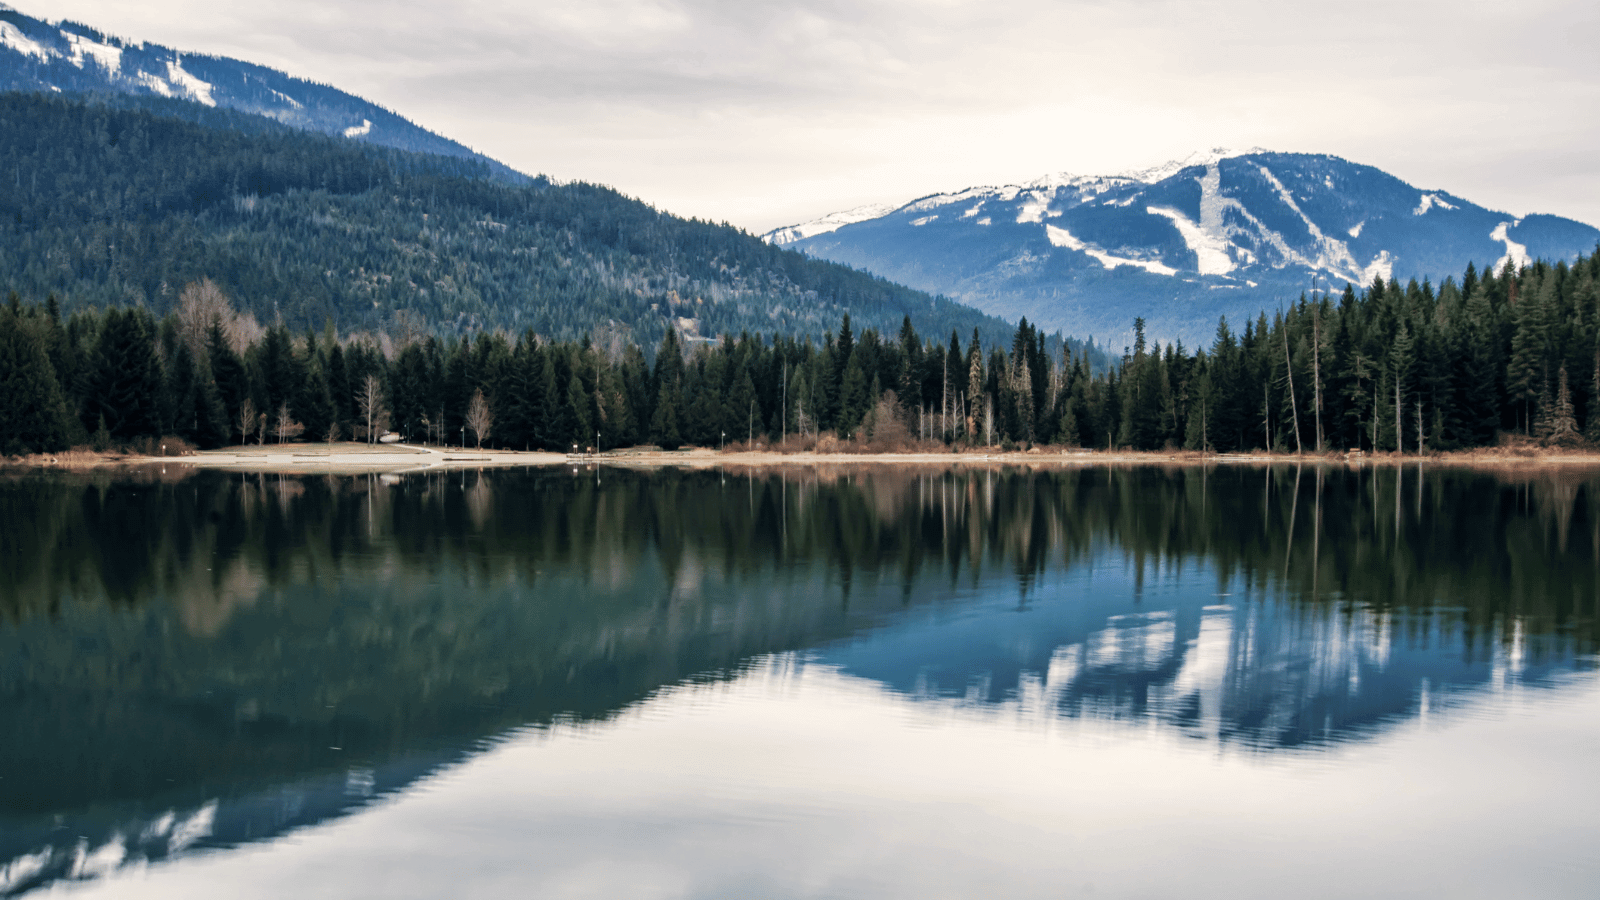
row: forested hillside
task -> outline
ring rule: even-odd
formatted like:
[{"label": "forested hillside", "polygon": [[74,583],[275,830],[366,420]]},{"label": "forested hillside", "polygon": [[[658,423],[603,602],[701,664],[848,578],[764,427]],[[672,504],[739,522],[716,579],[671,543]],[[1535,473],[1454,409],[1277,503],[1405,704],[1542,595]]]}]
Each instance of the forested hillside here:
[{"label": "forested hillside", "polygon": [[158,317],[172,309],[184,284],[210,278],[258,321],[300,329],[332,323],[339,333],[419,330],[444,336],[501,328],[568,340],[600,327],[617,330],[652,348],[671,325],[689,339],[741,332],[818,336],[848,312],[862,325],[892,331],[907,315],[924,331],[1000,334],[1011,326],[967,308],[843,267],[775,248],[733,227],[673,217],[604,187],[533,180],[521,185],[477,161],[409,153],[295,130],[266,119],[189,103],[119,97],[95,101],[30,94],[0,94],[0,284],[37,303],[53,293],[66,313],[90,307],[142,307]]},{"label": "forested hillside", "polygon": [[1227,451],[1349,449],[1414,452],[1482,446],[1514,433],[1554,446],[1600,440],[1600,255],[1479,275],[1474,267],[1441,285],[1376,281],[1367,291],[1313,296],[1234,330],[1224,319],[1209,350],[1144,343],[1142,321],[1120,366],[1097,373],[1083,354],[1050,351],[1043,336],[1024,320],[1005,344],[952,332],[947,341],[926,340],[906,317],[895,334],[855,328],[848,316],[820,342],[749,335],[688,347],[669,329],[650,362],[642,348],[615,331],[567,342],[481,331],[474,336],[398,338],[391,354],[373,340],[273,327],[252,341],[215,284],[186,286],[178,311],[159,320],[144,308],[82,311],[64,319],[55,301],[25,305],[15,296],[0,312],[0,452],[52,450],[87,441],[103,447],[175,434],[199,446],[349,436],[370,440],[391,427],[410,440],[465,441],[509,448],[700,444],[797,438],[807,447],[832,434],[857,445],[1057,445]]}]

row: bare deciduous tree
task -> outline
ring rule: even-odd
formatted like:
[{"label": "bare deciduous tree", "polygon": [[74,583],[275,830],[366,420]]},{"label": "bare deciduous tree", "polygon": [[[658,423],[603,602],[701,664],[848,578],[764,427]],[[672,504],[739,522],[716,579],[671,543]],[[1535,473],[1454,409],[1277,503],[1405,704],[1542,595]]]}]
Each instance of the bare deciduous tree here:
[{"label": "bare deciduous tree", "polygon": [[218,285],[209,278],[204,278],[200,281],[187,284],[179,295],[177,313],[180,335],[195,356],[199,357],[204,354],[212,325],[219,326],[229,346],[237,353],[243,354],[249,346],[259,341],[264,332],[252,313],[240,314],[233,308],[230,300]]},{"label": "bare deciduous tree", "polygon": [[282,403],[275,417],[275,431],[280,444],[284,443],[287,438],[297,436],[303,431],[304,426],[293,419],[286,403]]},{"label": "bare deciduous tree", "polygon": [[489,404],[485,398],[481,389],[475,391],[470,401],[466,414],[466,424],[474,433],[478,448],[481,449],[482,442],[491,432],[493,421],[493,414]]},{"label": "bare deciduous tree", "polygon": [[197,282],[191,282],[184,287],[179,296],[177,314],[180,336],[197,358],[205,351],[210,330],[214,324],[223,328],[225,335],[234,315],[230,303],[219,287],[209,277]]},{"label": "bare deciduous tree", "polygon": [[247,397],[240,403],[238,424],[241,434],[241,444],[247,443],[249,437],[256,427],[257,421],[257,413],[252,399]]},{"label": "bare deciduous tree", "polygon": [[359,389],[356,398],[358,410],[365,420],[367,442],[371,443],[375,440],[374,429],[375,421],[381,417],[383,400],[381,385],[376,375],[368,374]]}]

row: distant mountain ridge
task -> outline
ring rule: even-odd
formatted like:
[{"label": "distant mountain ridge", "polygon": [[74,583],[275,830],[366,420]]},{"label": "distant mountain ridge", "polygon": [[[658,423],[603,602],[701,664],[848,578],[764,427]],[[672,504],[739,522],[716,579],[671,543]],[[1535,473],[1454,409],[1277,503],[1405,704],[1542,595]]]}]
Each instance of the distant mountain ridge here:
[{"label": "distant mountain ridge", "polygon": [[404,150],[477,160],[499,175],[521,181],[525,176],[452,140],[429,131],[380,106],[330,86],[310,82],[264,66],[230,58],[182,52],[164,46],[109,36],[85,24],[67,21],[53,23],[30,17],[0,2],[0,89],[52,93],[116,94],[177,99],[264,116],[296,128]]},{"label": "distant mountain ridge", "polygon": [[1458,274],[1468,265],[1521,266],[1533,259],[1570,260],[1600,244],[1600,230],[1583,223],[1550,215],[1515,216],[1487,209],[1445,191],[1421,190],[1375,168],[1332,156],[1218,149],[1143,171],[1107,176],[1053,175],[1023,184],[930,195],[897,207],[867,207],[768,232],[765,239],[977,306],[997,316],[1024,316],[1049,330],[1106,336],[1125,334],[1135,316],[1144,316],[1154,337],[1205,343],[1223,314],[1236,321],[1284,305],[1306,290],[1334,290],[1382,279],[1441,279]]}]

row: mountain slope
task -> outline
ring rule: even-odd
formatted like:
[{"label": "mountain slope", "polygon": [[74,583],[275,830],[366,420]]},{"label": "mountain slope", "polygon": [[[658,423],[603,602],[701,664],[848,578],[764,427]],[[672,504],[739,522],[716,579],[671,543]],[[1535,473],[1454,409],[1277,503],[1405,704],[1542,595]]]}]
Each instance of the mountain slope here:
[{"label": "mountain slope", "polygon": [[1152,337],[1208,343],[1220,315],[1236,320],[1282,306],[1306,290],[1370,284],[1374,279],[1444,279],[1468,265],[1519,266],[1534,258],[1570,260],[1600,243],[1600,230],[1571,220],[1541,215],[1520,218],[1489,210],[1442,191],[1421,191],[1377,169],[1322,155],[1257,152],[1214,151],[1143,172],[1099,177],[1056,175],[1027,184],[932,195],[885,212],[863,209],[769,232],[767,240],[821,258],[842,262],[1009,317],[1025,316],[1046,328],[1081,335],[1125,335],[1136,315],[1146,317]]},{"label": "mountain slope", "polygon": [[[211,278],[258,320],[320,329],[328,319],[341,331],[418,328],[445,334],[500,328],[568,339],[603,326],[652,347],[671,326],[690,338],[749,332],[819,336],[850,313],[859,327],[895,334],[906,315],[925,336],[982,331],[986,341],[1009,340],[1014,328],[976,310],[765,243],[732,227],[673,217],[604,187],[533,180],[520,185],[491,177],[480,161],[398,151],[300,131],[258,117],[174,100],[144,99],[132,110],[58,96],[0,93],[0,287],[38,302],[52,292],[68,311],[81,306],[143,305],[162,315],[187,283]],[[205,125],[186,120],[203,108]]]},{"label": "mountain slope", "polygon": [[276,70],[235,59],[180,52],[167,47],[108,36],[91,27],[68,21],[52,23],[30,17],[0,2],[0,89],[54,93],[120,94],[188,100],[201,105],[262,115],[293,127],[387,147],[482,161],[500,176],[521,180],[524,176],[449,139],[423,129],[387,109],[337,89],[296,78]]}]

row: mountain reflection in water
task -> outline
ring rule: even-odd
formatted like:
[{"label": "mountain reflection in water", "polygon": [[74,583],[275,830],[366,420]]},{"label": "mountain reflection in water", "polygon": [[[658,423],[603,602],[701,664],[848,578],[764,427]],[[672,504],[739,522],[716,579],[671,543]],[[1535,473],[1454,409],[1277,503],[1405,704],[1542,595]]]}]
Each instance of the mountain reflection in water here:
[{"label": "mountain reflection in water", "polygon": [[605,721],[684,681],[736,679],[778,654],[918,700],[990,708],[1025,721],[1083,718],[1146,722],[1219,747],[1263,755],[1375,738],[1405,720],[1508,686],[1558,685],[1593,664],[1600,543],[1600,482],[1587,472],[1500,473],[1405,468],[1243,467],[917,470],[844,466],[755,472],[569,470],[454,472],[398,479],[224,474],[8,477],[0,489],[0,637],[0,895],[108,873],[133,863],[265,839],[364,807],[523,729]]}]

